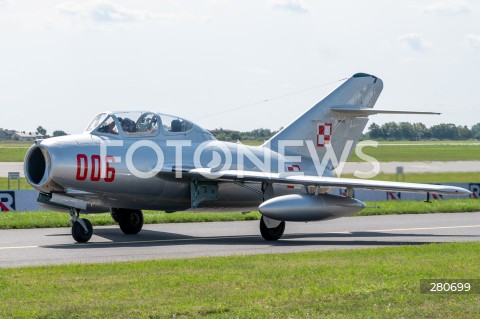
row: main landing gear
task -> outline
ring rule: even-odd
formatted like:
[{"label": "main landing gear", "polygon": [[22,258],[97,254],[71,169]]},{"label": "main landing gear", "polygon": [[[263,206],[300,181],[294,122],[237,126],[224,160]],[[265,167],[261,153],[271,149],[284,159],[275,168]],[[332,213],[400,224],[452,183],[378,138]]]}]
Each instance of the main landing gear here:
[{"label": "main landing gear", "polygon": [[260,232],[263,238],[268,241],[275,241],[281,238],[284,232],[285,228],[285,221],[279,221],[268,218],[264,216],[263,215],[260,221]]},{"label": "main landing gear", "polygon": [[[144,222],[142,210],[114,208],[111,212],[112,219],[119,224],[120,228],[124,234],[136,234],[140,232],[143,226]],[[80,210],[76,208],[70,208],[70,223],[72,227],[72,236],[74,240],[80,243],[88,242],[91,238],[93,233],[93,228],[91,222],[87,219],[79,217]]]},{"label": "main landing gear", "polygon": [[112,210],[111,214],[113,219],[119,224],[120,228],[124,234],[136,234],[140,232],[143,226],[144,222],[143,214],[141,210],[131,209],[125,209],[117,208]]}]

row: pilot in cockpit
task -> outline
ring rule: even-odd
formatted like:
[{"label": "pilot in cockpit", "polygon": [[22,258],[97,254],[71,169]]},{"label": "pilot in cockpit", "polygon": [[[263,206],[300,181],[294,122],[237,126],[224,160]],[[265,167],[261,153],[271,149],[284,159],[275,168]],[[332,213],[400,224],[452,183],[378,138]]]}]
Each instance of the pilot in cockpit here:
[{"label": "pilot in cockpit", "polygon": [[121,126],[123,130],[127,133],[132,133],[136,132],[136,125],[134,121],[128,118],[123,119],[119,118],[119,119],[121,122]]},{"label": "pilot in cockpit", "polygon": [[116,127],[115,122],[112,118],[110,118],[100,127],[99,127],[98,131],[103,133],[114,134],[118,134],[118,131]]}]

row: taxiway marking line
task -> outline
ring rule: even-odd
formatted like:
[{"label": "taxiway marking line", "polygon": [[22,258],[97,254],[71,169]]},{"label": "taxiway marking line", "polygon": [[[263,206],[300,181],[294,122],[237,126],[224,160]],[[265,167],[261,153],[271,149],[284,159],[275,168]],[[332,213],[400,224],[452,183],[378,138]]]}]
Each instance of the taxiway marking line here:
[{"label": "taxiway marking line", "polygon": [[[41,246],[34,246],[36,245],[25,246],[0,247],[0,250],[22,249],[35,248],[39,248],[47,246],[65,247],[74,246],[85,246],[106,245],[135,244],[149,243],[162,242],[178,242],[204,240],[227,239],[232,239],[242,237],[242,238],[249,237],[257,237],[257,235],[249,235],[245,236],[234,236],[212,237],[197,237],[191,238],[169,239],[150,240],[140,241],[126,241],[118,242],[110,241],[96,242],[77,244],[79,243],[65,244],[56,244]],[[467,228],[480,228],[480,225],[465,225],[461,226],[450,226],[428,227],[408,228],[392,229],[370,230],[341,231],[337,232],[327,232],[322,234],[347,234],[354,232],[394,232],[401,231],[424,230],[450,229]],[[318,233],[320,235],[323,233]]]},{"label": "taxiway marking line", "polygon": [[14,246],[12,247],[0,247],[0,250],[17,249],[21,249],[32,248],[37,248],[40,246]]},{"label": "taxiway marking line", "polygon": [[[353,232],[394,232],[401,231],[422,230],[426,230],[447,229],[468,228],[475,228],[480,227],[480,225],[467,225],[463,226],[448,226],[428,227],[409,228],[389,229],[368,230],[358,230]],[[353,231],[342,231],[338,232],[328,232],[328,234],[341,234],[350,233]]]}]

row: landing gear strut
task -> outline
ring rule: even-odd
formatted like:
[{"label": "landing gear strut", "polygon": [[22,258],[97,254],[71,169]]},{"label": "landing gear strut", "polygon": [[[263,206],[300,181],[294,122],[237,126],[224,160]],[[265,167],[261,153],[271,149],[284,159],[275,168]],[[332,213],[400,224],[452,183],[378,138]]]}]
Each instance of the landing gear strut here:
[{"label": "landing gear strut", "polygon": [[268,241],[275,241],[281,238],[284,232],[285,228],[285,221],[278,221],[270,219],[266,217],[262,216],[261,220],[260,221],[260,232],[263,238]]},{"label": "landing gear strut", "polygon": [[70,223],[72,227],[71,233],[74,240],[80,243],[84,242],[88,242],[91,238],[93,233],[93,229],[92,225],[88,219],[79,218],[80,210],[75,208],[70,208],[70,213],[71,217],[70,219]]},{"label": "landing gear strut", "polygon": [[143,214],[141,210],[131,209],[124,209],[118,208],[120,209],[112,209],[112,216],[118,223],[123,233],[128,234],[136,234],[140,232],[143,226],[144,222]]}]

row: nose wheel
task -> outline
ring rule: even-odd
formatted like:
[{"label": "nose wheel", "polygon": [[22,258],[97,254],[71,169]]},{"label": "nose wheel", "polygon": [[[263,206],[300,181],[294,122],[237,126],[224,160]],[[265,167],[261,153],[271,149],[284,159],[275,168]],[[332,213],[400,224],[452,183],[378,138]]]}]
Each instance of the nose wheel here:
[{"label": "nose wheel", "polygon": [[[72,236],[74,240],[80,243],[84,242],[88,242],[91,238],[93,234],[93,228],[91,223],[88,219],[84,219],[80,218],[72,224]],[[82,221],[84,225],[83,226],[81,222],[79,221]]]},{"label": "nose wheel", "polygon": [[71,208],[70,213],[71,217],[70,222],[72,226],[72,230],[71,231],[73,239],[79,243],[88,242],[91,238],[93,234],[93,228],[91,222],[87,219],[79,218],[80,210],[78,209]]}]

